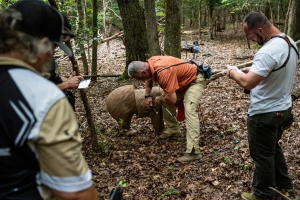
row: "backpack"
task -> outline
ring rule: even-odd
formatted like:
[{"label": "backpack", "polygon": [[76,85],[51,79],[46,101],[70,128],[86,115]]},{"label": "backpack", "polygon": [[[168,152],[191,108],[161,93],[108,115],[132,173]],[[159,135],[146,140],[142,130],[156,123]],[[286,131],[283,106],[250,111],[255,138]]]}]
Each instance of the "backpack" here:
[{"label": "backpack", "polygon": [[198,64],[193,60],[188,61],[190,62],[186,61],[188,62],[183,62],[164,67],[160,69],[156,72],[156,76],[158,76],[159,73],[164,70],[174,66],[178,66],[182,64],[188,63],[193,64],[197,66],[197,74],[200,73],[202,74],[203,78],[208,79],[212,76],[212,70],[210,66],[210,65],[205,62],[201,65]]}]

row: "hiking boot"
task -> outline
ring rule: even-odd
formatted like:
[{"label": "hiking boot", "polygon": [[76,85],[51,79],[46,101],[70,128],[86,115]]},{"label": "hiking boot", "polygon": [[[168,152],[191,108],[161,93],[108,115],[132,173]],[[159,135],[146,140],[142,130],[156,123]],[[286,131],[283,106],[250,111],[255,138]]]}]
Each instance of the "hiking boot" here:
[{"label": "hiking boot", "polygon": [[251,193],[244,192],[241,194],[241,197],[245,200],[262,200],[262,199],[256,196],[255,195],[252,191]]},{"label": "hiking boot", "polygon": [[182,163],[186,162],[190,162],[196,160],[200,160],[202,158],[201,154],[186,153],[186,154],[176,160]]},{"label": "hiking boot", "polygon": [[174,133],[170,133],[166,130],[167,131],[163,131],[163,133],[161,133],[159,137],[161,138],[159,139],[166,139],[172,137],[180,137],[181,135],[181,133],[179,132]]}]

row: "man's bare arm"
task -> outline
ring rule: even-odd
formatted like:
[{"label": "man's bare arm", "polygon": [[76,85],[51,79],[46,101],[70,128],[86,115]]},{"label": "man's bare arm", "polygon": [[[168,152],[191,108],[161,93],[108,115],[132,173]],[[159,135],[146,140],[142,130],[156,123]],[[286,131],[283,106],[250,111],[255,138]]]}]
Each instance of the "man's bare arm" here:
[{"label": "man's bare arm", "polygon": [[265,77],[263,77],[254,73],[250,71],[249,72],[245,74],[239,73],[234,69],[229,69],[228,71],[228,75],[229,77],[234,79],[239,85],[245,89],[250,90],[257,86]]},{"label": "man's bare arm", "polygon": [[63,77],[62,78],[63,82],[59,84],[57,84],[58,88],[62,90],[70,89],[74,89],[79,87],[78,86],[81,80],[83,80],[83,77],[81,76],[75,76],[71,77],[67,79]]},{"label": "man's bare arm", "polygon": [[145,104],[148,109],[151,110],[152,105],[153,106],[152,102],[151,93],[153,85],[153,82],[150,78],[149,80],[146,80],[145,83]]},{"label": "man's bare arm", "polygon": [[175,104],[177,101],[177,97],[175,92],[171,94],[167,94],[164,96],[160,96],[155,99],[156,103],[157,106],[157,104],[159,105],[163,103],[171,104],[175,105]]},{"label": "man's bare arm", "polygon": [[151,91],[153,86],[153,82],[150,78],[149,80],[146,80],[145,83],[145,96],[149,96],[151,93]]}]

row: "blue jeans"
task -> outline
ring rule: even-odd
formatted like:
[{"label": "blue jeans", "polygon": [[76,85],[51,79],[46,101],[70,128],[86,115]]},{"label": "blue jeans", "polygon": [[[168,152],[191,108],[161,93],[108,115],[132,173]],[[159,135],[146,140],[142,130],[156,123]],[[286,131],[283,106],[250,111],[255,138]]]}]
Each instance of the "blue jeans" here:
[{"label": "blue jeans", "polygon": [[288,171],[283,153],[281,148],[278,143],[283,133],[283,125],[289,118],[291,114],[291,109],[287,109],[289,110],[259,114],[253,116],[249,116],[247,120],[248,136],[248,140],[249,144],[250,154],[255,163],[255,169],[254,173],[252,186],[254,187],[256,196],[262,198],[272,199],[274,195],[274,191],[268,188],[269,186],[284,189],[292,189],[292,184],[291,179],[288,174]]}]

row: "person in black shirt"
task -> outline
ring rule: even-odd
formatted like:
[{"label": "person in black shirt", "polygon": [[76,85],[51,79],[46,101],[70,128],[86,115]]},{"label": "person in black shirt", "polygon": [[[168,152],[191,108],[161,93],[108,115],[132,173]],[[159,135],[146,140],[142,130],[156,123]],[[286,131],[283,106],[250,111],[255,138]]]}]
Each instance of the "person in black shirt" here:
[{"label": "person in black shirt", "polygon": [[[69,90],[78,88],[78,86],[80,82],[84,78],[81,76],[76,76],[75,70],[70,78],[61,77],[59,73],[59,68],[57,62],[56,62],[54,57],[53,57],[50,74],[51,74],[49,80],[58,86],[66,95],[74,111],[75,109],[75,98],[74,94]],[[65,21],[64,28],[65,33],[64,34],[64,41],[67,41],[73,38],[75,38],[75,34],[71,31],[71,26],[68,19],[64,13],[62,13],[63,17]]]}]

